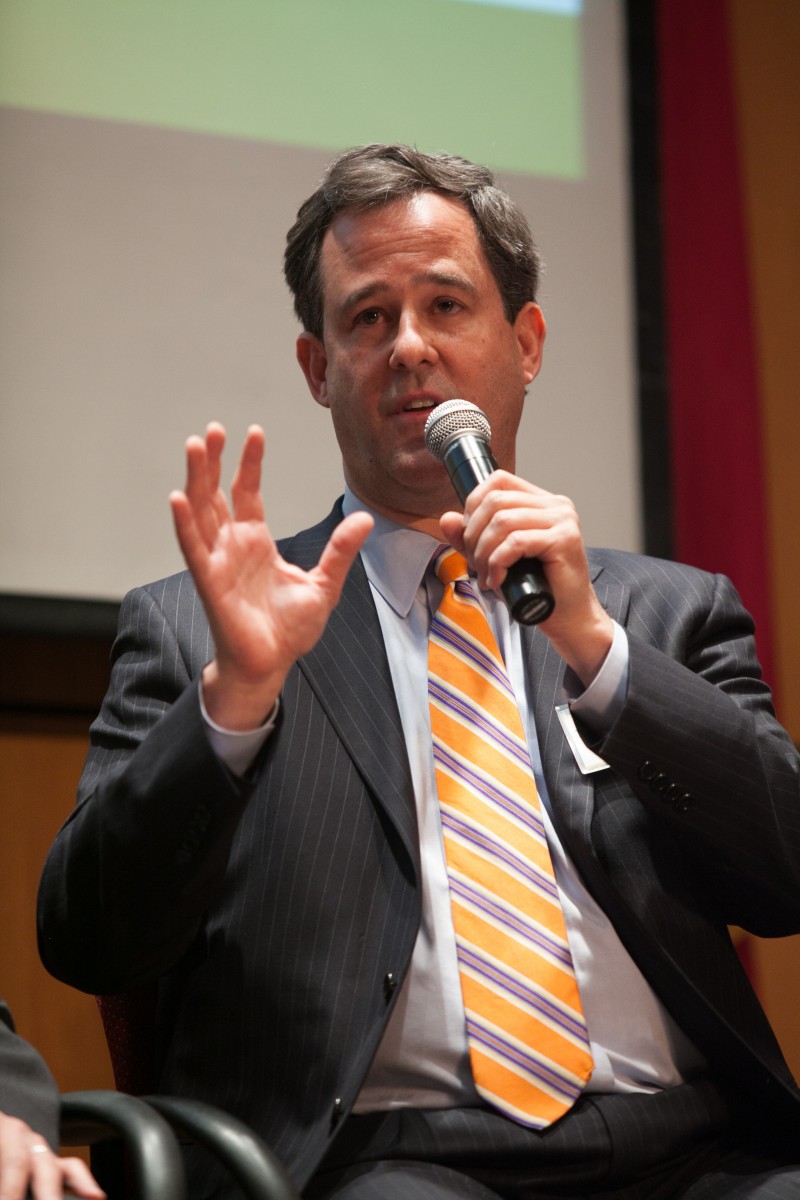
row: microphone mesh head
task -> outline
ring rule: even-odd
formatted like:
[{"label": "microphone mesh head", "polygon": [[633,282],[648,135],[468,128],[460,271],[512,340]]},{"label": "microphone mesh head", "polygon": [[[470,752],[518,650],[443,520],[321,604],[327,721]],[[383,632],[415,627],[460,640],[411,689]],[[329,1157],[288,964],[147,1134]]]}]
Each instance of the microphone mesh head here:
[{"label": "microphone mesh head", "polygon": [[489,444],[491,436],[491,429],[487,417],[476,405],[461,399],[453,399],[436,406],[432,411],[425,424],[424,433],[426,447],[433,456],[441,461],[448,446],[454,437],[466,433],[479,437]]}]

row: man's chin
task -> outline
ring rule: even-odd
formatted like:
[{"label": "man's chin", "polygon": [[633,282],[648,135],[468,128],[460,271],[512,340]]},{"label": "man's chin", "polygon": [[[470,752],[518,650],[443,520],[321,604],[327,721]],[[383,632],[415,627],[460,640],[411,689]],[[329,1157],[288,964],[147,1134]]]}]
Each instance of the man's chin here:
[{"label": "man's chin", "polygon": [[424,451],[424,459],[419,456],[409,456],[382,475],[369,480],[349,479],[349,486],[357,496],[376,510],[394,518],[439,518],[442,512],[460,507],[445,468]]},{"label": "man's chin", "polygon": [[387,483],[395,493],[396,499],[404,499],[408,508],[422,515],[437,515],[442,511],[457,506],[457,499],[445,467],[431,456],[424,448],[418,453],[406,455],[396,465],[396,469]]}]

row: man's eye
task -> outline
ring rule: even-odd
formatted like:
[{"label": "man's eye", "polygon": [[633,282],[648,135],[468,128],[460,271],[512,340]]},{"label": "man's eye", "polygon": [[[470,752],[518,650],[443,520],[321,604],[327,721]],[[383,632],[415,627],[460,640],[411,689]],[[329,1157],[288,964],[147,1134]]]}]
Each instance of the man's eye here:
[{"label": "man's eye", "polygon": [[444,313],[448,313],[455,312],[460,306],[457,301],[450,298],[440,298],[436,304],[437,310]]},{"label": "man's eye", "polygon": [[381,311],[376,308],[372,308],[363,311],[357,315],[357,324],[372,325],[377,324],[381,316]]}]

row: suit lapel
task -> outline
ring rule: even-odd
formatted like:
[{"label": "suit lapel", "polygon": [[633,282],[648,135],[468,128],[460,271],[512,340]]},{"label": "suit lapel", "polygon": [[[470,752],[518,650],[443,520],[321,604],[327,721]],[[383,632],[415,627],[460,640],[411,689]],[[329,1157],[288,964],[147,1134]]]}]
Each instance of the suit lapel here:
[{"label": "suit lapel", "polygon": [[595,591],[602,606],[609,615],[622,626],[626,625],[630,603],[630,592],[628,588],[610,575],[604,568],[600,552],[589,549],[588,556],[590,574]]},{"label": "suit lapel", "polygon": [[[397,828],[413,863],[418,867],[419,857],[415,804],[409,764],[379,621],[364,568],[359,557],[349,572],[338,606],[334,609],[323,634],[315,647],[298,662],[298,667],[309,682],[330,721],[361,774]],[[342,518],[338,503],[326,521],[281,547],[282,555],[307,570],[316,564],[335,524]]]}]

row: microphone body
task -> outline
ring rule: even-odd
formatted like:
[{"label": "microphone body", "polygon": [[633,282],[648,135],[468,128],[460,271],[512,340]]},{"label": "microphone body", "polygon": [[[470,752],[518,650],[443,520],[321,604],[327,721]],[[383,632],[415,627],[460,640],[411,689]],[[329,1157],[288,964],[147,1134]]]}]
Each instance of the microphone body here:
[{"label": "microphone body", "polygon": [[[453,400],[434,408],[425,426],[425,439],[428,450],[445,465],[457,495],[463,504],[471,491],[498,467],[489,446],[490,428],[484,413],[475,406],[465,401]],[[512,616],[519,624],[536,625],[551,615],[555,603],[541,563],[537,558],[530,557],[519,560],[509,568],[501,589]]]}]

